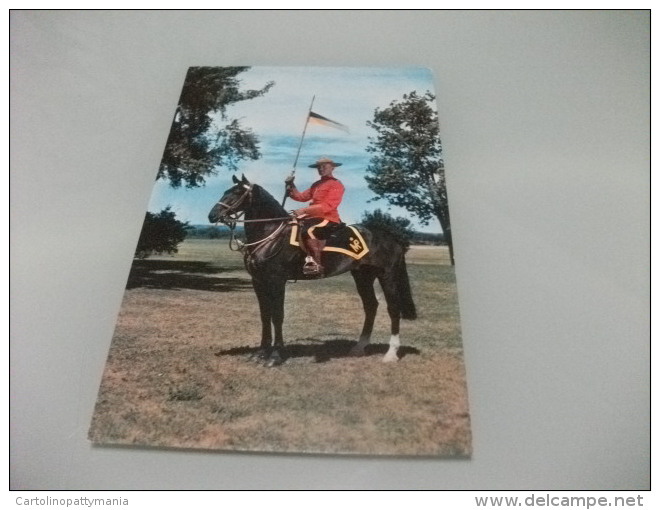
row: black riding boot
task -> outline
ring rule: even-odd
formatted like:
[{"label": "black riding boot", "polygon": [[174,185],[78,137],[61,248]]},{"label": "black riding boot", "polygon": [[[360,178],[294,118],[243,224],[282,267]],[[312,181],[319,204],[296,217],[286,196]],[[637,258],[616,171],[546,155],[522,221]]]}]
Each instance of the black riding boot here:
[{"label": "black riding boot", "polygon": [[308,276],[323,277],[324,269],[321,263],[321,253],[325,245],[325,241],[323,240],[309,238],[305,240],[305,247],[308,254],[303,267],[303,274]]}]

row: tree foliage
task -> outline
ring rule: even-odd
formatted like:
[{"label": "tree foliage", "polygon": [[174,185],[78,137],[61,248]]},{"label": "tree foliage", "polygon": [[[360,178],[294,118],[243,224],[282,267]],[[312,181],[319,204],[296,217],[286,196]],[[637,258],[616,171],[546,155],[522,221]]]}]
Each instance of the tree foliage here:
[{"label": "tree foliage", "polygon": [[393,205],[403,207],[419,218],[421,224],[428,224],[432,218],[438,218],[452,253],[451,233],[444,171],[437,113],[434,107],[435,97],[429,90],[422,95],[413,90],[400,100],[393,100],[388,107],[375,110],[373,120],[366,123],[377,132],[375,137],[370,137],[367,151],[373,155],[368,166],[366,179],[370,189],[377,195],[377,199],[384,199]]},{"label": "tree foliage", "polygon": [[386,232],[392,236],[406,248],[410,245],[411,240],[415,234],[414,230],[411,227],[411,220],[401,217],[394,217],[389,214],[378,209],[372,212],[368,211],[364,212],[360,223],[369,229],[374,230],[378,230]]},{"label": "tree foliage", "polygon": [[228,118],[227,110],[230,105],[262,96],[273,86],[273,82],[268,82],[262,89],[244,91],[240,90],[240,80],[236,77],[250,67],[191,67],[188,71],[162,159],[157,178],[169,180],[171,186],[176,188],[185,183],[186,187],[191,188],[203,185],[207,177],[216,174],[217,167],[225,167],[235,172],[239,161],[247,159],[255,160],[260,157],[257,137],[250,129],[242,126],[238,119]]},{"label": "tree foliage", "polygon": [[188,226],[188,222],[182,222],[176,219],[176,216],[169,206],[156,214],[147,212],[135,253],[135,257],[143,259],[154,253],[158,254],[167,253],[169,254],[178,252],[178,245],[186,238]]}]

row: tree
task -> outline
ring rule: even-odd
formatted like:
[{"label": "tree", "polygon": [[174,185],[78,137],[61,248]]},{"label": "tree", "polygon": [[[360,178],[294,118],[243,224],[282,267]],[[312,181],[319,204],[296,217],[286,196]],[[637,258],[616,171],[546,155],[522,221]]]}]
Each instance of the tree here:
[{"label": "tree", "polygon": [[216,174],[216,168],[224,166],[235,172],[239,161],[247,159],[257,160],[260,156],[257,136],[248,128],[244,128],[237,119],[230,119],[227,114],[227,108],[232,104],[262,96],[273,86],[273,82],[267,83],[262,89],[243,91],[239,90],[240,81],[236,76],[250,67],[191,67],[188,71],[184,84],[158,173],[157,179],[168,179],[172,187],[179,188],[184,182],[187,188],[199,187],[205,183],[206,177]]},{"label": "tree", "polygon": [[387,213],[382,212],[379,208],[372,212],[366,211],[364,212],[360,223],[369,229],[380,230],[386,232],[391,235],[396,239],[404,246],[408,248],[411,240],[415,234],[414,230],[410,227],[411,223],[409,219],[401,217],[394,217]]},{"label": "tree", "polygon": [[385,199],[391,204],[405,208],[420,219],[422,224],[427,225],[432,218],[437,218],[448,244],[452,263],[454,263],[450,221],[437,113],[434,107],[435,96],[428,91],[423,96],[414,91],[403,95],[403,99],[392,101],[387,108],[375,110],[373,120],[366,123],[377,132],[375,137],[370,137],[367,151],[373,154],[367,169],[366,179],[370,189],[377,195],[376,199]]},{"label": "tree", "polygon": [[186,238],[188,226],[188,222],[182,222],[176,219],[175,214],[169,206],[156,214],[147,212],[135,253],[135,257],[143,259],[154,253],[160,254],[165,253],[169,254],[178,252],[178,245]]}]

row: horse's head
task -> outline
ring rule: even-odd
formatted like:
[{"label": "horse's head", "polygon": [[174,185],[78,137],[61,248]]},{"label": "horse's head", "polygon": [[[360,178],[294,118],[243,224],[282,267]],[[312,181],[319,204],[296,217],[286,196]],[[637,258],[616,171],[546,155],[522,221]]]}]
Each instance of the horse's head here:
[{"label": "horse's head", "polygon": [[241,180],[233,176],[232,178],[235,185],[226,191],[210,211],[208,217],[211,223],[223,222],[227,219],[232,219],[236,217],[235,215],[243,211],[249,202],[249,198],[252,191],[253,185],[243,175]]}]

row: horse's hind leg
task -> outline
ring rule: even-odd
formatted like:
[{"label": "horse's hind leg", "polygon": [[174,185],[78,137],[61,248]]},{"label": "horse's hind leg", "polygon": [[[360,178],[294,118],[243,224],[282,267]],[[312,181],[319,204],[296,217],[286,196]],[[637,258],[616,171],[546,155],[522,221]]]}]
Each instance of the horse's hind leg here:
[{"label": "horse's hind leg", "polygon": [[364,349],[369,344],[373,328],[378,306],[378,301],[375,294],[374,287],[376,276],[374,271],[367,268],[352,270],[352,275],[356,284],[358,292],[362,301],[365,314],[363,328],[357,343],[350,351],[350,356],[360,356],[364,355]]},{"label": "horse's hind leg", "polygon": [[400,300],[397,289],[396,281],[391,273],[387,273],[379,278],[380,283],[387,303],[387,308],[391,323],[391,335],[388,350],[383,359],[383,362],[393,362],[398,361],[398,350],[400,346],[400,336],[399,338],[401,311]]}]

